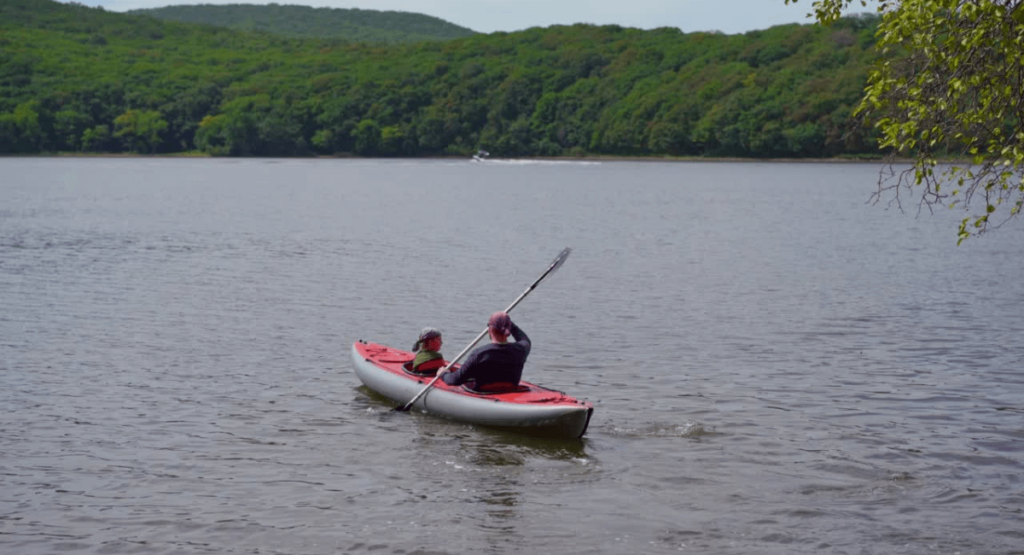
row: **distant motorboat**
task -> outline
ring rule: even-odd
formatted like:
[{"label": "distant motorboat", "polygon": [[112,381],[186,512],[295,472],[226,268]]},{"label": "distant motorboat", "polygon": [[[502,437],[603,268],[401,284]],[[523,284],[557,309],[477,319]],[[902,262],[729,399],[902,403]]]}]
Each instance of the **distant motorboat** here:
[{"label": "distant motorboat", "polygon": [[481,149],[477,153],[472,156],[472,161],[476,162],[480,162],[484,161],[489,156],[489,152]]}]

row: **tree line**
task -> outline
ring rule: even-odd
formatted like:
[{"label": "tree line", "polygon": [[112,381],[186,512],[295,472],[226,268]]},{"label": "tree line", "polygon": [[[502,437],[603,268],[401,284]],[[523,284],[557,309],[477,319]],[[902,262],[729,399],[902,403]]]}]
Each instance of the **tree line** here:
[{"label": "tree line", "polygon": [[238,4],[212,5],[177,5],[158,8],[131,10],[127,14],[146,15],[165,20],[206,24],[244,31],[261,31],[296,38],[324,38],[389,44],[461,38],[473,35],[474,31],[431,16],[406,12],[300,6],[271,3],[266,5]]},{"label": "tree line", "polygon": [[391,45],[332,39],[296,38],[169,21],[44,0],[6,0],[0,7],[0,153],[17,154],[68,152],[203,153],[226,156],[288,156],[311,155],[408,156],[466,155],[483,148],[498,156],[651,156],[818,157],[869,155],[877,152],[875,132],[851,115],[863,94],[869,67],[878,57],[873,48],[878,20],[870,16],[842,18],[829,27],[793,24],[737,35],[682,32],[671,27],[646,31],[616,26],[573,25]]}]

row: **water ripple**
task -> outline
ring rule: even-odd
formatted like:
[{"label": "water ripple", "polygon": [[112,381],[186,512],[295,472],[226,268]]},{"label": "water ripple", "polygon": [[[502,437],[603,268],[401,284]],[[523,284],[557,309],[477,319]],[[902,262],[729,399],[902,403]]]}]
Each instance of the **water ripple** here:
[{"label": "water ripple", "polygon": [[[955,218],[911,219],[863,205],[876,176],[872,166],[799,164],[472,164],[453,161],[7,159],[0,160],[0,439],[0,550],[6,553],[494,553],[548,551],[571,553],[1014,553],[1022,543],[1022,333],[1021,230],[1008,228],[967,248],[955,248]],[[514,311],[535,342],[526,378],[596,403],[595,417],[584,440],[556,443],[411,413],[405,415],[358,384],[347,356],[356,338],[403,346],[424,325],[440,327],[453,350],[472,340],[491,311],[506,306],[566,244],[576,248],[570,261]]]}]

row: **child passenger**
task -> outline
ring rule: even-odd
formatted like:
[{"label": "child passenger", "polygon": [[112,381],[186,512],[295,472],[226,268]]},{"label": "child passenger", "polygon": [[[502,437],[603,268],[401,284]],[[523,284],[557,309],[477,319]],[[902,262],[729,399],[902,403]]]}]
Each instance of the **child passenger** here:
[{"label": "child passenger", "polygon": [[442,355],[439,351],[443,343],[441,333],[437,328],[427,327],[422,330],[418,340],[412,348],[416,355],[412,363],[412,371],[422,373],[433,373],[446,365]]}]

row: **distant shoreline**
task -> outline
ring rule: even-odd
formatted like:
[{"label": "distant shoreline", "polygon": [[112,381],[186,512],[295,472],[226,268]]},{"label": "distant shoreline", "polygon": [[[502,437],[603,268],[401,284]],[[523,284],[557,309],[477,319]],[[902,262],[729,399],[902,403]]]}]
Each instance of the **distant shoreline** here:
[{"label": "distant shoreline", "polygon": [[[747,163],[798,163],[875,164],[889,162],[885,156],[869,157],[795,158],[697,157],[675,156],[632,156],[595,155],[591,156],[568,156],[552,157],[548,156],[498,157],[487,158],[484,162],[522,160],[580,162],[676,162]],[[473,160],[469,155],[456,155],[413,157],[364,157],[352,155],[331,155],[275,157],[243,156],[239,157],[223,156],[214,156],[198,153],[177,153],[155,154],[121,153],[44,153],[40,154],[0,154],[0,158],[107,158],[200,159],[244,160],[257,159],[295,160]],[[913,159],[896,159],[895,163],[912,163]]]}]

